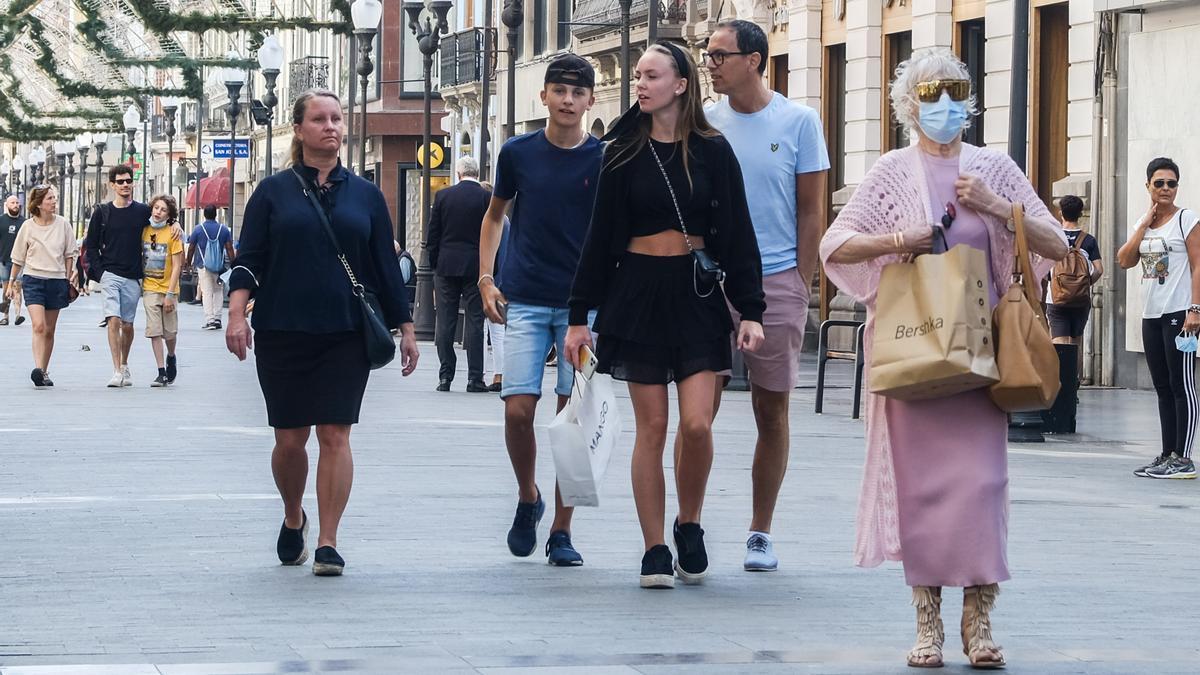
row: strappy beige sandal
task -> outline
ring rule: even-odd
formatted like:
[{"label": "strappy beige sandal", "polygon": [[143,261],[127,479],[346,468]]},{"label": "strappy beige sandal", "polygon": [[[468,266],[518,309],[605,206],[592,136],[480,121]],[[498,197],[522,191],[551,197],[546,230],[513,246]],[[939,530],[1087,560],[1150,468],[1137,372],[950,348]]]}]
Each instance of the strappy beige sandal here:
[{"label": "strappy beige sandal", "polygon": [[994,607],[999,591],[999,584],[992,584],[965,588],[961,631],[964,654],[968,657],[971,667],[977,669],[1000,669],[1005,667],[1006,663],[1000,646],[993,642],[990,621],[990,612]]},{"label": "strappy beige sandal", "polygon": [[918,668],[938,668],[943,667],[944,628],[940,613],[941,595],[941,587],[914,586],[913,591],[913,604],[917,611],[917,641],[906,657],[908,666]]}]

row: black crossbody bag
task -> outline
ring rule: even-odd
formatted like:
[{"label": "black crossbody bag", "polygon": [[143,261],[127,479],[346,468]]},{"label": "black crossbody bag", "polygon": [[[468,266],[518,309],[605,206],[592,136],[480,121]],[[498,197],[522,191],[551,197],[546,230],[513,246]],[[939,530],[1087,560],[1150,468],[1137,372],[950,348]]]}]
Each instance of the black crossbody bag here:
[{"label": "black crossbody bag", "polygon": [[[704,298],[711,296],[719,284],[725,280],[725,274],[716,260],[709,255],[706,249],[694,249],[691,244],[681,212],[669,177],[653,145],[653,141],[648,140],[647,144],[665,180],[690,254],[693,259],[694,277],[694,290],[699,297]],[[701,293],[699,288],[702,283],[710,289],[705,293]]]},{"label": "black crossbody bag", "polygon": [[293,167],[292,172],[300,183],[305,195],[316,211],[321,222],[331,241],[351,284],[354,295],[358,298],[363,318],[363,331],[366,353],[371,369],[381,368],[394,360],[396,349],[395,341],[384,322],[381,307],[376,296],[359,283],[340,246],[324,209],[303,177]]}]

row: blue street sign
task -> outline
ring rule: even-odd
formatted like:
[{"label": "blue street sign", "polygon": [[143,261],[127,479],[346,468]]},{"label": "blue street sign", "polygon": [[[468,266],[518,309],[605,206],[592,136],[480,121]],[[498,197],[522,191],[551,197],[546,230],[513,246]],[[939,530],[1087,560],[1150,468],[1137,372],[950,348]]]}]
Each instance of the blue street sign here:
[{"label": "blue street sign", "polygon": [[[229,159],[231,155],[230,151],[231,147],[231,140],[227,138],[223,139],[212,139],[213,159]],[[248,159],[250,155],[250,146],[249,139],[236,139],[236,145],[233,146],[235,152],[234,157],[240,159]]]}]

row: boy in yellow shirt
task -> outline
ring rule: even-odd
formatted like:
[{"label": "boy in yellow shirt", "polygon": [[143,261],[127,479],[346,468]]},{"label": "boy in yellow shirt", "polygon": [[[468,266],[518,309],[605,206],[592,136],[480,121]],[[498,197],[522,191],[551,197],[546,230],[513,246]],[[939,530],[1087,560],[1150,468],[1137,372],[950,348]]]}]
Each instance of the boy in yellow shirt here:
[{"label": "boy in yellow shirt", "polygon": [[[182,238],[174,235],[171,226],[178,218],[178,209],[175,199],[167,194],[153,197],[150,203],[151,213],[150,222],[143,230],[142,238],[143,254],[143,304],[146,314],[146,337],[150,339],[159,374],[150,386],[164,387],[174,381],[177,373],[176,347],[178,328],[177,299],[184,249]],[[164,362],[164,341],[166,346],[166,354]]]}]

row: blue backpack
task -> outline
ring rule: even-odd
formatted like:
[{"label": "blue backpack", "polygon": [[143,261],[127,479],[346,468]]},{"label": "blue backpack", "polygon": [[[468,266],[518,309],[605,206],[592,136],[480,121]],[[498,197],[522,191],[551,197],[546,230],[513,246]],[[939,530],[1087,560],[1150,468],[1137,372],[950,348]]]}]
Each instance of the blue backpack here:
[{"label": "blue backpack", "polygon": [[214,274],[220,274],[225,271],[225,252],[220,239],[221,226],[218,223],[218,234],[215,238],[210,236],[203,224],[200,227],[206,239],[206,242],[203,248],[203,268]]}]

